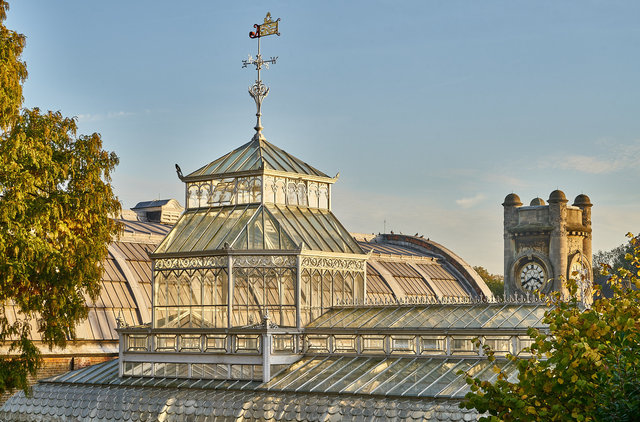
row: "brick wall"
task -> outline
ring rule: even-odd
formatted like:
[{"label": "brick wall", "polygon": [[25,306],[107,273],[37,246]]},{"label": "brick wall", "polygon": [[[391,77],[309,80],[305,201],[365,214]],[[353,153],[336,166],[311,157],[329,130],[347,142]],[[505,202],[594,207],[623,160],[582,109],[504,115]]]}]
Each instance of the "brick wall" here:
[{"label": "brick wall", "polygon": [[[102,355],[100,356],[74,356],[52,357],[44,357],[41,368],[38,372],[36,377],[29,377],[28,381],[31,386],[39,380],[68,372],[68,371],[82,368],[107,361],[116,358],[118,355]],[[10,391],[0,395],[0,406],[4,404],[16,391]]]}]

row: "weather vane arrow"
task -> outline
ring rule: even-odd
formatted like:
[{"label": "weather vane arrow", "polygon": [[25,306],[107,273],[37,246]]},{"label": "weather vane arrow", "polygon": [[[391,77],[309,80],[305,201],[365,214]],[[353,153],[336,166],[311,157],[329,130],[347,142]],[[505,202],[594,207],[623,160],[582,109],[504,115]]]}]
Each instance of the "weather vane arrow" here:
[{"label": "weather vane arrow", "polygon": [[250,65],[255,65],[257,72],[257,78],[254,84],[248,88],[249,95],[254,99],[257,109],[256,117],[257,121],[255,128],[256,132],[253,139],[263,140],[265,139],[262,133],[261,116],[261,112],[262,102],[269,92],[269,88],[261,82],[261,70],[263,66],[268,69],[270,64],[275,64],[278,57],[272,57],[266,60],[262,58],[260,47],[260,38],[271,35],[276,35],[280,36],[278,29],[279,18],[274,21],[268,11],[263,23],[254,25],[255,31],[249,33],[250,38],[258,40],[258,46],[257,55],[255,59],[250,55],[243,62],[243,69]]}]

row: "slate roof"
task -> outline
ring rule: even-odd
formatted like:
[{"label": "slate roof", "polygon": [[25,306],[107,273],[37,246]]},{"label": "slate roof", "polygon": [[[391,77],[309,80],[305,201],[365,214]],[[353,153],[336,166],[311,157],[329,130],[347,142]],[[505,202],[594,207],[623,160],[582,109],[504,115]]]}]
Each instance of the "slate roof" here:
[{"label": "slate roof", "polygon": [[362,421],[366,420],[383,421],[390,420],[413,421],[473,421],[479,417],[476,411],[458,408],[459,399],[447,400],[433,398],[419,399],[408,397],[385,397],[380,395],[334,394],[311,392],[281,391],[269,391],[248,381],[174,380],[148,378],[117,378],[117,361],[112,361],[75,371],[43,381],[33,387],[32,397],[26,398],[23,392],[16,394],[0,408],[0,420],[7,421],[21,420],[26,421],[61,420],[141,421],[210,421],[265,420],[288,421]]}]

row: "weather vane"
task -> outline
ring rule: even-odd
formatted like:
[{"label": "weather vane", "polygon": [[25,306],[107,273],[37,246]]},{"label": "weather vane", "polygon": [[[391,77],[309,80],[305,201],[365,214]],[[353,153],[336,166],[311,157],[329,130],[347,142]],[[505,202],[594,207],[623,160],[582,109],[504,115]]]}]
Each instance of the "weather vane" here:
[{"label": "weather vane", "polygon": [[267,13],[263,23],[254,25],[255,31],[249,32],[249,37],[253,39],[257,38],[258,42],[258,46],[257,55],[255,59],[250,55],[243,62],[243,69],[249,65],[255,65],[257,72],[257,79],[253,85],[248,88],[249,95],[255,100],[257,109],[257,122],[255,127],[256,133],[252,139],[265,140],[262,134],[261,115],[261,110],[262,102],[269,92],[269,88],[261,82],[261,70],[263,66],[268,69],[270,64],[275,64],[278,57],[272,57],[267,60],[263,60],[260,50],[260,38],[274,34],[280,36],[278,29],[278,23],[281,19],[272,20],[270,13]]}]

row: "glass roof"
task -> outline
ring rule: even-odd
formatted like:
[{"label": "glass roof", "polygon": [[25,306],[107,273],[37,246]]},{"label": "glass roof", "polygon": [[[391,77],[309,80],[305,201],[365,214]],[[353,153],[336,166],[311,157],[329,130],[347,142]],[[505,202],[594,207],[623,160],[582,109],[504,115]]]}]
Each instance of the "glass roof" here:
[{"label": "glass roof", "polygon": [[252,140],[229,153],[208,164],[186,176],[184,180],[195,179],[199,179],[205,176],[220,176],[232,173],[252,171],[271,170],[329,178],[329,176],[306,163],[264,140]]},{"label": "glass roof", "polygon": [[52,383],[67,383],[136,386],[148,387],[187,388],[224,389],[253,389],[259,386],[261,382],[246,380],[238,380],[186,379],[157,377],[153,378],[145,377],[119,377],[118,369],[119,359],[109,361],[65,373],[42,380],[39,382]]},{"label": "glass roof", "polygon": [[271,204],[262,205],[251,204],[215,208],[190,210],[184,213],[178,222],[154,253],[187,253],[218,250],[223,248],[226,242],[234,249],[243,250],[257,249],[296,250],[301,244],[308,250],[343,253],[364,254],[359,246],[329,210]]},{"label": "glass roof", "polygon": [[469,391],[463,374],[458,374],[461,370],[475,376],[494,381],[497,375],[491,369],[494,364],[503,369],[512,381],[517,377],[517,368],[510,362],[503,360],[490,362],[486,359],[468,358],[403,358],[328,356],[330,357],[305,357],[277,375],[261,387],[270,391],[285,391],[314,393],[357,394],[416,397],[445,398],[462,398]]},{"label": "glass roof", "polygon": [[542,303],[489,303],[467,304],[437,304],[413,305],[412,306],[376,307],[346,307],[334,308],[309,324],[306,329],[342,328],[355,329],[435,329],[443,330],[450,329],[526,329],[530,327],[543,328],[547,326],[542,322],[545,312],[549,310],[548,306]]},{"label": "glass roof", "polygon": [[243,380],[177,379],[173,378],[118,377],[118,359],[66,373],[46,379],[40,382],[53,383],[95,384],[118,386],[252,390],[267,390],[272,392],[337,393],[395,396],[440,398],[462,398],[468,390],[464,374],[457,374],[461,370],[488,380],[495,381],[496,375],[492,369],[494,363],[506,372],[509,380],[514,381],[517,376],[517,369],[513,363],[499,359],[492,363],[486,359],[470,358],[421,358],[399,357],[400,358],[331,356],[329,357],[305,357],[278,374],[266,383]]}]

